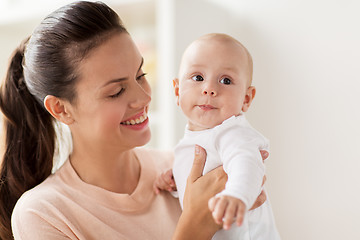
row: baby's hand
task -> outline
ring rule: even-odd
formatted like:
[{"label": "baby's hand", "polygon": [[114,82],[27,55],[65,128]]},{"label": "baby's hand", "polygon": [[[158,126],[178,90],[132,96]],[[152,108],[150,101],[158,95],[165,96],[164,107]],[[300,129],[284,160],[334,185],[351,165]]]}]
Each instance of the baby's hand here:
[{"label": "baby's hand", "polygon": [[177,190],[173,176],[172,169],[169,169],[157,177],[153,185],[154,190],[156,194],[159,194],[161,190],[169,191],[170,192],[175,191]]},{"label": "baby's hand", "polygon": [[223,224],[223,228],[226,230],[230,229],[232,223],[236,220],[237,225],[240,227],[243,221],[246,208],[245,204],[239,199],[234,197],[223,195],[225,196],[216,196],[211,198],[208,203],[211,212],[214,219],[217,224]]}]

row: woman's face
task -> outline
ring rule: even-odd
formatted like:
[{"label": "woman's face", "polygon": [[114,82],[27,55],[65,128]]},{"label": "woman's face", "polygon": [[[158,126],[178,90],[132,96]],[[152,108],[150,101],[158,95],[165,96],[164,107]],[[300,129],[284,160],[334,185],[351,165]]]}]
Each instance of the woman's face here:
[{"label": "woman's face", "polygon": [[76,85],[77,95],[73,108],[72,114],[74,119],[74,123],[70,125],[73,137],[75,150],[77,144],[87,147],[102,148],[106,150],[114,149],[119,150],[125,150],[146,144],[150,139],[150,132],[147,115],[151,98],[151,90],[149,85],[142,70],[143,59],[129,34],[125,33],[116,33],[109,39],[98,47],[92,50],[88,56],[80,63],[79,71],[80,75],[79,81]]}]

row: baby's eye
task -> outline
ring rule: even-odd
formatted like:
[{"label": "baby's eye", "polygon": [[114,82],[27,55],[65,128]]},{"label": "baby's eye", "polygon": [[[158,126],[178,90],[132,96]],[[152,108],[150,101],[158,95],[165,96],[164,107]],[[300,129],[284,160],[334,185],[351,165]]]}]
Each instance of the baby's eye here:
[{"label": "baby's eye", "polygon": [[226,78],[222,78],[220,81],[220,83],[227,85],[230,85],[232,81],[228,78],[224,77]]},{"label": "baby's eye", "polygon": [[194,76],[193,75],[192,80],[197,81],[203,81],[204,80],[202,76],[200,75],[195,75],[197,76]]}]

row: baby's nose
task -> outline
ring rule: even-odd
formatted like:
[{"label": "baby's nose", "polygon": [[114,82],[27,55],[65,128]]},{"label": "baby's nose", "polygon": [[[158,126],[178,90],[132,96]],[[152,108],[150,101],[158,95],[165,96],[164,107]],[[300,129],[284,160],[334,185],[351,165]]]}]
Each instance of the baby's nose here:
[{"label": "baby's nose", "polygon": [[216,91],[214,90],[209,90],[205,89],[204,91],[203,89],[203,94],[205,95],[216,96]]}]

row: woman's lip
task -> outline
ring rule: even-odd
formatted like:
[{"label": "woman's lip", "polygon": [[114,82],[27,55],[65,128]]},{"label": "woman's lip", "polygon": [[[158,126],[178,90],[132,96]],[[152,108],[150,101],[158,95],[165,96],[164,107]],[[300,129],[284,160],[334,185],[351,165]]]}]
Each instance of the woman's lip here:
[{"label": "woman's lip", "polygon": [[134,130],[141,130],[147,127],[149,122],[149,120],[147,117],[145,121],[144,119],[144,122],[138,124],[130,125],[125,125],[121,124],[122,127],[124,127]]},{"label": "woman's lip", "polygon": [[143,111],[139,113],[121,122],[124,122],[134,120],[139,118],[144,115],[144,111]]}]

